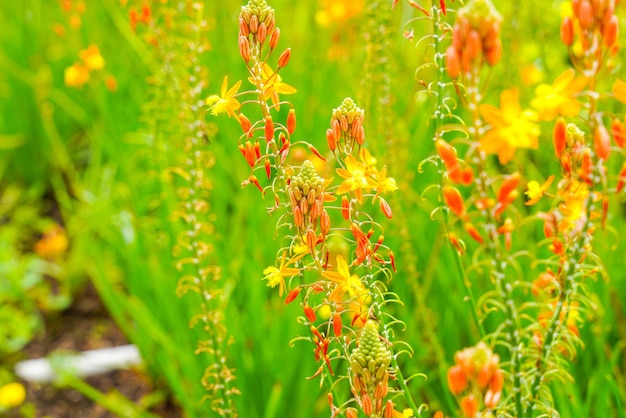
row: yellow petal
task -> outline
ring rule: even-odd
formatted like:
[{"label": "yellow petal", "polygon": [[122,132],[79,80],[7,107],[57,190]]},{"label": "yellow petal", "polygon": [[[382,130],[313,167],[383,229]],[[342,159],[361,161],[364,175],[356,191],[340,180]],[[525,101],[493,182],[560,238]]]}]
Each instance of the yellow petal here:
[{"label": "yellow petal", "polygon": [[616,79],[613,86],[613,92],[615,95],[616,99],[625,104],[626,104],[626,82],[620,79]]}]

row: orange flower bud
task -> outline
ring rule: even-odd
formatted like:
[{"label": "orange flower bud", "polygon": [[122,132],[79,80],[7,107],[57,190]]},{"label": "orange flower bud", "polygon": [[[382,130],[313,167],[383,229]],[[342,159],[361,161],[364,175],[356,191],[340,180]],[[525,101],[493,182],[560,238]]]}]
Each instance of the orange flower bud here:
[{"label": "orange flower bud", "polygon": [[623,189],[624,185],[626,182],[626,163],[624,163],[621,170],[619,175],[619,179],[617,185],[617,192],[620,193]]},{"label": "orange flower bud", "polygon": [[273,140],[274,134],[274,125],[271,116],[267,116],[265,119],[265,127],[264,129],[266,141],[269,142]]},{"label": "orange flower bud", "polygon": [[256,159],[258,159],[261,157],[260,146],[259,142],[255,142],[254,147],[254,154]]},{"label": "orange flower bud", "polygon": [[616,15],[612,15],[607,24],[604,30],[603,36],[603,40],[606,47],[610,47],[615,44],[618,37],[619,29],[619,24],[618,19]]},{"label": "orange flower bud", "polygon": [[486,51],[485,56],[487,63],[492,66],[498,63],[501,57],[502,53],[502,43],[500,39],[497,39],[494,44],[493,47]]},{"label": "orange flower bud", "polygon": [[291,49],[287,48],[280,56],[278,60],[278,67],[280,68],[285,67],[288,63],[290,59],[291,53]]},{"label": "orange flower bud", "polygon": [[332,129],[327,129],[326,134],[327,143],[330,150],[333,151],[336,149],[336,143],[334,134]]},{"label": "orange flower bud", "polygon": [[314,311],[309,305],[305,305],[303,308],[305,315],[310,322],[315,322],[317,318],[316,319],[316,315]]},{"label": "orange flower bud", "polygon": [[460,58],[456,48],[450,45],[446,51],[446,70],[449,76],[454,79],[458,77],[461,71],[461,67]]},{"label": "orange flower bud", "polygon": [[249,24],[250,32],[253,33],[257,33],[259,25],[259,21],[257,15],[253,15],[250,19]]},{"label": "orange flower bud", "polygon": [[465,416],[469,418],[474,418],[478,411],[478,403],[474,396],[470,394],[464,397],[460,402],[461,408]]},{"label": "orange flower bud", "polygon": [[325,208],[322,212],[320,219],[320,228],[323,235],[327,235],[329,233],[330,229],[330,217],[326,209]]},{"label": "orange flower bud", "polygon": [[248,180],[249,183],[254,184],[257,188],[257,189],[263,193],[263,189],[260,184],[256,176],[255,175],[251,175]]},{"label": "orange flower bud", "polygon": [[389,251],[389,256],[392,268],[394,272],[397,272],[395,261],[395,256],[393,252],[391,251]]},{"label": "orange flower bud", "polygon": [[242,36],[247,37],[249,33],[249,27],[248,25],[242,17],[240,17],[239,20],[240,36]]},{"label": "orange flower bud", "polygon": [[[315,233],[311,228],[307,232],[306,236],[306,240],[309,251],[310,254],[314,254],[317,242],[317,237]],[[305,200],[302,201],[305,202]]]},{"label": "orange flower bud", "polygon": [[271,178],[271,167],[269,158],[266,157],[265,162],[265,169],[268,180],[269,179]]},{"label": "orange flower bud", "polygon": [[558,118],[555,124],[553,135],[553,140],[556,156],[560,158],[562,154],[566,147],[567,140],[567,136],[566,134],[567,130],[565,120],[562,118]]},{"label": "orange flower bud", "polygon": [[319,158],[324,161],[326,161],[326,158],[322,156],[319,152],[313,145],[309,144],[308,147],[311,152]]},{"label": "orange flower bud", "polygon": [[610,137],[608,132],[604,125],[599,125],[596,129],[594,135],[594,149],[597,156],[603,160],[607,160],[611,152],[610,143]]},{"label": "orange flower bud", "polygon": [[572,45],[574,40],[574,34],[573,23],[570,17],[566,16],[563,20],[561,24],[560,33],[560,37],[563,43],[568,47]]},{"label": "orange flower bud", "polygon": [[464,227],[467,233],[476,241],[481,245],[484,241],[478,231],[472,223],[468,222],[464,224]]},{"label": "orange flower bud", "polygon": [[626,143],[626,125],[618,119],[613,119],[611,126],[611,131],[613,135],[613,139],[618,147],[623,148]]},{"label": "orange flower bud", "polygon": [[578,7],[578,12],[577,17],[578,17],[581,28],[585,29],[589,29],[593,25],[594,17],[593,9],[591,3],[587,0],[582,0]]},{"label": "orange flower bud", "polygon": [[342,216],[345,220],[349,220],[350,216],[350,202],[348,198],[344,195],[342,198],[341,209],[342,207]]},{"label": "orange flower bud", "polygon": [[390,398],[389,400],[388,399],[385,406],[383,418],[393,418],[394,412],[394,408],[393,403]]},{"label": "orange flower bud", "polygon": [[453,395],[458,395],[466,389],[468,384],[466,376],[460,365],[453,365],[448,371],[447,377],[449,389]]},{"label": "orange flower bud", "polygon": [[302,212],[299,206],[295,206],[293,209],[294,220],[294,224],[297,228],[298,227],[302,226],[304,220]]},{"label": "orange flower bud", "polygon": [[356,119],[352,122],[351,129],[351,136],[356,138],[358,135],[359,128],[362,126],[362,123],[360,118],[354,118]]},{"label": "orange flower bud", "polygon": [[493,374],[490,381],[489,385],[490,389],[491,390],[496,393],[501,391],[503,387],[504,383],[504,375],[502,371],[503,370],[497,369]]},{"label": "orange flower bud", "polygon": [[467,167],[461,171],[461,184],[465,185],[467,186],[472,184],[474,177],[473,171],[471,167]]},{"label": "orange flower bud", "polygon": [[479,34],[476,30],[472,29],[470,31],[466,41],[465,48],[464,52],[468,54],[469,59],[472,60],[478,56],[482,50],[482,42],[481,38]]},{"label": "orange flower bud", "polygon": [[362,145],[363,145],[365,137],[364,126],[361,125],[359,128],[357,135],[355,139],[356,139],[357,144]]},{"label": "orange flower bud", "polygon": [[285,300],[285,304],[288,304],[292,302],[298,295],[302,289],[301,287],[297,287],[289,292]]},{"label": "orange flower bud", "polygon": [[488,385],[492,376],[491,375],[491,370],[489,366],[485,366],[483,367],[482,367],[478,370],[477,381],[479,388],[482,390]]},{"label": "orange flower bud", "polygon": [[275,28],[271,34],[269,44],[271,50],[275,49],[278,44],[279,39],[280,35],[280,30],[279,28]]},{"label": "orange flower bud", "polygon": [[289,111],[286,123],[289,134],[293,134],[295,130],[296,126],[296,118],[295,111],[292,107]]},{"label": "orange flower bud", "polygon": [[454,167],[458,164],[457,157],[457,153],[454,147],[450,145],[445,141],[441,139],[438,139],[435,144],[437,152],[440,157],[443,161],[447,169]]},{"label": "orange flower bud", "polygon": [[346,410],[346,418],[358,418],[358,413],[356,409],[352,407],[348,407]]},{"label": "orange flower bud", "polygon": [[366,394],[364,394],[361,399],[362,403],[362,409],[366,416],[369,416],[373,414],[373,407],[371,398]]},{"label": "orange flower bud", "polygon": [[336,337],[340,337],[342,333],[342,323],[341,316],[339,313],[335,313],[332,320],[333,326],[333,330]]},{"label": "orange flower bud", "polygon": [[259,43],[263,44],[267,36],[267,28],[265,24],[266,23],[261,23],[259,26],[256,36]]},{"label": "orange flower bud", "polygon": [[444,16],[446,15],[446,7],[445,0],[439,0],[441,10]]},{"label": "orange flower bud", "polygon": [[247,134],[250,130],[252,126],[252,125],[249,119],[242,113],[240,113],[239,116],[239,121],[243,132]]},{"label": "orange flower bud", "polygon": [[247,63],[249,62],[251,58],[250,51],[250,47],[249,43],[248,38],[244,36],[240,36],[238,45],[240,54],[243,60]]},{"label": "orange flower bud", "polygon": [[456,188],[448,186],[444,186],[443,193],[444,201],[448,208],[459,217],[465,217],[465,209],[464,205],[463,200],[460,193]]},{"label": "orange flower bud", "polygon": [[386,201],[386,200],[381,197],[379,197],[379,206],[382,212],[387,218],[391,219],[392,217],[392,212],[391,208],[387,202]]},{"label": "orange flower bud", "polygon": [[498,202],[504,205],[508,205],[514,200],[517,195],[516,190],[520,180],[520,176],[518,172],[516,172],[506,177],[499,189],[497,197]]}]

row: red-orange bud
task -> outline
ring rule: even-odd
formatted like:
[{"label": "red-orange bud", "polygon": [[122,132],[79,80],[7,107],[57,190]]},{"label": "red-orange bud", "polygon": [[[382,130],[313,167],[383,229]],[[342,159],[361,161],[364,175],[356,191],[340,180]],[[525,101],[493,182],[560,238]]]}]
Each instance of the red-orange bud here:
[{"label": "red-orange bud", "polygon": [[248,133],[251,129],[252,125],[249,119],[242,113],[239,114],[239,119],[240,125],[244,133]]},{"label": "red-orange bud", "polygon": [[330,217],[326,209],[325,208],[322,212],[320,219],[320,228],[323,235],[327,235],[329,233],[330,229]]},{"label": "red-orange bud", "polygon": [[449,209],[459,217],[464,217],[465,213],[465,209],[464,205],[463,200],[460,193],[456,188],[448,186],[444,186],[443,191],[444,202]]},{"label": "red-orange bud", "polygon": [[616,15],[612,15],[609,21],[604,30],[603,36],[603,40],[606,47],[610,47],[614,45],[617,40],[619,31],[619,24],[618,19]]},{"label": "red-orange bud", "polygon": [[316,319],[316,315],[314,311],[310,306],[306,305],[303,308],[305,315],[310,322],[315,322],[317,318]]},{"label": "red-orange bud", "polygon": [[472,29],[469,34],[466,40],[464,52],[468,54],[469,59],[472,60],[477,57],[482,50],[482,43],[480,35],[477,31]]},{"label": "red-orange bud", "polygon": [[258,29],[259,25],[259,21],[257,15],[253,15],[250,19],[249,24],[250,32],[252,33],[256,33]]},{"label": "red-orange bud", "polygon": [[620,193],[623,189],[623,188],[626,183],[626,163],[624,163],[621,170],[619,174],[619,179],[617,185],[617,192]]},{"label": "red-orange bud", "polygon": [[470,236],[471,237],[481,245],[484,241],[480,234],[473,224],[468,222],[464,224],[464,227],[466,231]]},{"label": "red-orange bud", "polygon": [[454,79],[458,77],[461,71],[461,67],[460,58],[456,48],[450,45],[446,51],[446,70],[449,76]]},{"label": "red-orange bud", "polygon": [[327,143],[330,150],[333,151],[336,149],[336,143],[335,136],[332,129],[327,129],[326,134]]},{"label": "red-orange bud", "polygon": [[379,206],[382,212],[387,218],[391,219],[392,217],[392,211],[390,206],[386,201],[386,200],[381,197],[379,197]]},{"label": "red-orange bud", "polygon": [[267,36],[267,28],[264,22],[259,25],[259,27],[256,35],[258,42],[262,44],[265,40]]},{"label": "red-orange bud", "polygon": [[599,125],[596,129],[594,135],[594,149],[598,157],[606,161],[611,153],[610,142],[610,137],[608,132],[604,125]]},{"label": "red-orange bud", "polygon": [[285,67],[288,63],[290,59],[291,53],[291,49],[287,48],[280,56],[278,60],[278,67],[280,68]]},{"label": "red-orange bud", "polygon": [[395,260],[395,256],[393,252],[391,251],[389,251],[389,256],[392,268],[394,272],[397,272]]},{"label": "red-orange bud", "polygon": [[478,412],[478,403],[474,396],[470,394],[464,397],[460,402],[461,408],[465,416],[469,418],[474,418]]},{"label": "red-orange bud", "polygon": [[279,39],[280,35],[280,30],[279,28],[275,28],[270,37],[269,45],[271,50],[275,49],[278,44]]},{"label": "red-orange bud", "polygon": [[364,126],[361,125],[358,130],[355,140],[356,140],[357,144],[362,145],[363,145],[365,139],[365,135]]},{"label": "red-orange bud", "polygon": [[333,330],[336,337],[340,337],[342,333],[342,323],[341,316],[339,313],[335,313],[332,320],[333,324]]},{"label": "red-orange bud", "polygon": [[309,251],[310,254],[314,254],[317,242],[317,237],[315,233],[311,228],[307,232],[306,236],[306,240]]},{"label": "red-orange bud", "polygon": [[569,16],[564,18],[561,24],[560,33],[560,37],[562,41],[565,45],[569,47],[573,44],[574,36],[573,22]]},{"label": "red-orange bud", "polygon": [[242,36],[247,37],[249,33],[249,27],[248,25],[242,17],[240,17],[239,20],[240,36]]},{"label": "red-orange bud", "polygon": [[372,401],[368,394],[364,394],[361,399],[362,403],[362,409],[366,416],[369,416],[373,414],[373,406]]},{"label": "red-orange bud", "polygon": [[294,226],[299,227],[303,225],[304,218],[301,210],[299,206],[295,206],[293,209],[294,221]]},{"label": "red-orange bud", "polygon": [[450,390],[452,394],[457,395],[463,392],[467,387],[468,382],[464,372],[460,365],[453,365],[448,371],[447,378],[449,390]]},{"label": "red-orange bud", "polygon": [[341,206],[342,210],[342,216],[345,220],[349,220],[350,216],[350,202],[347,196],[343,195],[342,198]]},{"label": "red-orange bud", "polygon": [[393,418],[394,412],[394,407],[393,403],[391,399],[387,400],[387,401],[385,406],[383,418]]},{"label": "red-orange bud", "polygon": [[486,51],[485,56],[486,60],[489,65],[493,66],[498,63],[501,57],[502,53],[502,43],[500,39],[497,39],[494,44],[493,47]]},{"label": "red-orange bud", "polygon": [[497,369],[493,374],[491,378],[491,380],[489,384],[490,385],[490,389],[494,392],[499,392],[502,390],[504,383],[504,375],[502,371],[503,370]]},{"label": "red-orange bud", "polygon": [[458,164],[457,157],[457,153],[454,147],[453,147],[445,141],[441,139],[438,139],[435,144],[437,152],[441,159],[443,160],[444,164],[448,170],[453,167],[454,167]]},{"label": "red-orange bud", "polygon": [[309,144],[308,147],[311,152],[319,158],[323,160],[324,161],[326,161],[326,158],[322,156],[319,152],[313,145]]},{"label": "red-orange bud", "polygon": [[565,120],[562,118],[558,118],[555,125],[553,133],[553,141],[556,155],[559,159],[566,147],[567,139],[567,130]]},{"label": "red-orange bud", "polygon": [[516,189],[518,185],[520,180],[520,176],[518,172],[515,172],[505,178],[498,192],[497,199],[499,203],[508,205],[517,196]]},{"label": "red-orange bud", "polygon": [[292,302],[298,295],[302,289],[301,287],[297,287],[289,292],[285,300],[285,304],[288,304]]},{"label": "red-orange bud", "polygon": [[267,116],[265,119],[265,127],[264,129],[266,141],[269,142],[273,140],[274,134],[274,125],[271,116]]},{"label": "red-orange bud", "polygon": [[265,169],[268,180],[269,179],[271,178],[271,167],[269,158],[266,157],[265,162]]},{"label": "red-orange bud", "polygon": [[250,51],[250,47],[248,39],[244,36],[240,36],[239,39],[238,45],[240,54],[243,60],[247,63],[249,62],[251,58]]},{"label": "red-orange bud", "polygon": [[578,7],[578,13],[577,17],[578,17],[581,28],[585,29],[589,29],[593,25],[594,17],[593,9],[591,3],[587,0],[582,0]]},{"label": "red-orange bud", "polygon": [[260,146],[259,142],[255,142],[254,147],[254,154],[256,159],[259,159],[261,156]]},{"label": "red-orange bud", "polygon": [[614,119],[611,125],[611,129],[613,136],[615,142],[618,147],[623,148],[626,143],[626,125],[618,119]]},{"label": "red-orange bud", "polygon": [[287,129],[290,135],[293,134],[296,128],[296,116],[295,111],[294,109],[290,109],[288,114],[286,123]]}]

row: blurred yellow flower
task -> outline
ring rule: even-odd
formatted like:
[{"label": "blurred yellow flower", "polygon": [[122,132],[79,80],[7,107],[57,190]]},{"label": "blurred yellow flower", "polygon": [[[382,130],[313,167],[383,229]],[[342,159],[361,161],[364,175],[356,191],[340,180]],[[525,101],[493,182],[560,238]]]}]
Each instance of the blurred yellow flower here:
[{"label": "blurred yellow flower", "polygon": [[228,76],[225,76],[221,87],[221,95],[211,95],[206,100],[206,104],[210,106],[209,109],[212,115],[216,116],[225,111],[230,118],[232,116],[239,121],[239,117],[236,112],[241,106],[238,100],[235,98],[241,85],[242,81],[240,80],[235,83],[229,90],[228,87]]},{"label": "blurred yellow flower", "polygon": [[586,219],[586,200],[589,195],[587,184],[577,181],[573,181],[562,191],[559,194],[563,201],[559,206],[559,209],[563,217],[559,223],[558,227],[560,231],[573,229]]},{"label": "blurred yellow flower", "polygon": [[519,94],[516,89],[502,91],[501,97],[501,107],[499,108],[486,104],[481,105],[479,110],[483,118],[492,128],[480,139],[480,148],[488,154],[497,154],[501,164],[505,164],[512,159],[517,148],[537,148],[540,129],[536,123],[537,117],[536,113],[530,110],[522,110],[518,101]]},{"label": "blurred yellow flower", "polygon": [[315,14],[316,22],[321,26],[328,26],[335,22],[339,23],[344,22],[361,13],[364,8],[364,4],[363,0],[321,0],[320,2],[319,11]]},{"label": "blurred yellow flower", "polygon": [[580,104],[575,95],[581,91],[589,81],[586,77],[582,76],[575,78],[575,72],[572,68],[559,75],[552,85],[544,84],[539,85],[536,89],[536,97],[531,102],[531,106],[538,111],[542,120],[553,120],[557,115],[566,116],[574,116],[578,114],[580,109]]},{"label": "blurred yellow flower", "polygon": [[104,68],[105,62],[97,46],[92,44],[85,50],[81,51],[79,55],[88,70],[99,70]]},{"label": "blurred yellow flower", "polygon": [[6,408],[11,408],[19,406],[24,402],[26,396],[26,392],[24,387],[22,384],[15,382],[0,386],[0,406]]},{"label": "blurred yellow flower", "polygon": [[64,81],[67,87],[80,87],[86,83],[90,79],[89,70],[81,63],[76,63],[71,66],[66,68],[64,72]]},{"label": "blurred yellow flower", "polygon": [[529,199],[525,204],[528,205],[533,205],[539,201],[549,187],[553,181],[555,176],[551,175],[541,186],[537,181],[530,181],[528,184],[528,191],[525,192]]},{"label": "blurred yellow flower", "polygon": [[68,239],[64,229],[59,225],[55,225],[44,233],[43,237],[34,245],[34,251],[43,258],[52,259],[64,254],[68,246]]},{"label": "blurred yellow flower", "polygon": [[616,79],[613,85],[613,86],[612,90],[616,98],[616,99],[625,104],[626,104],[626,82],[620,79]]}]

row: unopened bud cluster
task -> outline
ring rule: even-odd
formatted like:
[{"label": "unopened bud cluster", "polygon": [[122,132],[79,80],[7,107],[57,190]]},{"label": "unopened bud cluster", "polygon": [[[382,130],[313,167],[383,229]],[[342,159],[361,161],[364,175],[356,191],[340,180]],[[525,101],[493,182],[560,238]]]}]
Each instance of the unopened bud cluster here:
[{"label": "unopened bud cluster", "polygon": [[[448,385],[451,392],[460,397],[460,405],[464,417],[475,417],[481,409],[481,403],[488,409],[495,409],[500,399],[504,382],[504,376],[502,371],[499,367],[499,356],[494,353],[482,342],[473,347],[467,348],[455,354],[455,365],[448,370]],[[482,399],[476,399],[479,393]]]},{"label": "unopened bud cluster", "polygon": [[275,13],[274,9],[268,6],[265,0],[250,0],[248,4],[242,7],[239,18],[239,45],[240,53],[245,62],[248,63],[252,57],[257,57],[265,42],[268,41],[271,51],[277,46],[280,34],[280,30],[275,25]]},{"label": "unopened bud cluster", "polygon": [[317,222],[320,218],[320,226],[322,234],[327,234],[330,229],[330,218],[323,206],[324,202],[324,180],[316,172],[313,163],[307,160],[302,165],[299,173],[291,177],[289,188],[289,193],[294,220],[294,224],[298,229],[300,233],[310,235],[309,231],[312,231],[314,238],[317,228]]},{"label": "unopened bud cluster", "polygon": [[337,148],[345,155],[351,154],[357,143],[360,147],[364,142],[365,138],[365,133],[363,125],[364,115],[364,110],[358,107],[351,98],[345,98],[338,108],[334,109],[331,119],[331,128],[327,130],[326,135],[329,149],[334,152]]},{"label": "unopened bud cluster", "polygon": [[350,365],[352,373],[351,381],[353,392],[366,416],[383,413],[384,399],[387,395],[388,389],[389,367],[391,363],[391,353],[379,334],[379,328],[378,323],[372,320],[368,320],[363,328],[358,347],[353,350],[350,356]]},{"label": "unopened bud cluster", "polygon": [[463,8],[459,9],[457,20],[453,29],[453,42],[446,52],[446,69],[451,78],[455,78],[462,74],[466,75],[471,72],[472,68],[476,68],[482,65],[483,59],[490,65],[495,65],[500,59],[502,52],[502,44],[499,37],[501,17],[489,0],[471,0]]},{"label": "unopened bud cluster", "polygon": [[575,36],[579,31],[581,46],[584,51],[596,51],[601,41],[608,48],[612,47],[616,42],[618,38],[619,28],[619,21],[615,13],[615,0],[573,0],[572,4],[573,16],[566,16],[563,20],[561,26],[561,39],[565,45],[570,46],[574,43]]}]

